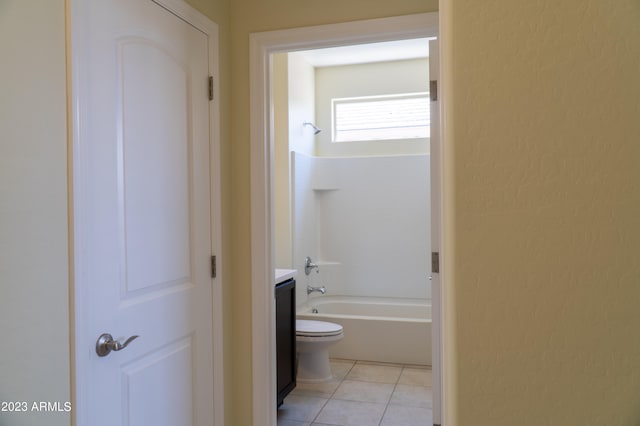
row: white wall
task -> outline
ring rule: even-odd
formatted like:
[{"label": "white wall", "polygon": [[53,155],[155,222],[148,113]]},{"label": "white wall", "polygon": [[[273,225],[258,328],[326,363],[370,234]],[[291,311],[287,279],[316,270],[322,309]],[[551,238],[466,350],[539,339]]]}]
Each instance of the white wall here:
[{"label": "white wall", "polygon": [[[64,0],[2,0],[0,6],[0,203],[0,401],[38,401],[63,402],[70,401],[69,296],[67,201],[66,80],[65,71],[65,17]],[[70,425],[69,413],[39,413],[30,411],[26,413],[0,413],[0,424],[25,426],[48,425]]]},{"label": "white wall", "polygon": [[324,130],[318,135],[315,154],[319,156],[353,156],[376,155],[419,154],[429,152],[428,138],[385,141],[366,141],[335,143],[331,143],[331,98],[337,98],[382,95],[404,93],[425,92],[429,91],[429,66],[428,59],[413,59],[415,60],[393,61],[343,66],[325,67],[316,68],[315,74],[316,106],[316,115],[317,125]]},{"label": "white wall", "polygon": [[289,83],[288,87],[289,113],[289,150],[312,155],[315,151],[315,142],[316,138],[313,134],[312,128],[308,126],[303,126],[303,122],[315,122],[315,89],[316,85],[315,78],[314,67],[304,60],[302,56],[296,53],[288,53],[288,79]]},{"label": "white wall", "polygon": [[296,189],[294,200],[294,245],[297,256],[310,255],[320,266],[320,272],[304,278],[313,285],[325,285],[329,294],[336,295],[414,298],[430,298],[430,248],[429,155],[374,157],[329,158],[311,157],[295,154],[294,185]]}]

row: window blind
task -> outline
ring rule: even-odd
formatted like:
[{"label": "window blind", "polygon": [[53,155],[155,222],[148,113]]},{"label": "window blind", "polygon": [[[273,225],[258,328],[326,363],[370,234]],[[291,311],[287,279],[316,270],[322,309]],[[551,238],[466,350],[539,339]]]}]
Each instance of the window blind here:
[{"label": "window blind", "polygon": [[338,142],[422,138],[429,138],[430,123],[429,102],[428,93],[371,97],[333,99],[333,141]]}]

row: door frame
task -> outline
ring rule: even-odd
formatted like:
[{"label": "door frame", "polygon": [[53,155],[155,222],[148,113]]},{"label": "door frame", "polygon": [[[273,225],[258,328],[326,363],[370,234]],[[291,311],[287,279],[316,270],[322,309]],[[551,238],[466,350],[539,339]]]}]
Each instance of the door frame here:
[{"label": "door frame", "polygon": [[[86,319],[90,315],[84,302],[90,283],[86,281],[79,262],[82,213],[85,202],[80,183],[83,175],[88,172],[81,159],[86,123],[80,121],[87,107],[82,100],[88,84],[83,75],[84,52],[89,48],[87,42],[88,0],[66,0],[67,102],[68,138],[69,210],[70,236],[69,240],[70,278],[70,328],[72,426],[90,426],[90,421],[85,402],[86,374],[81,373],[89,368],[87,349],[93,342],[86,342]],[[172,13],[206,35],[208,40],[209,72],[213,79],[214,100],[209,102],[209,128],[211,208],[211,254],[217,256],[217,278],[212,278],[213,360],[213,394],[210,398],[214,408],[213,426],[224,425],[224,382],[222,290],[223,282],[221,224],[220,141],[219,58],[219,33],[217,24],[182,0],[147,0],[155,3]]]},{"label": "door frame", "polygon": [[[273,143],[274,135],[272,111],[272,78],[271,55],[277,53],[376,42],[438,36],[438,12],[393,17],[255,33],[250,34],[250,132],[251,200],[251,268],[252,282],[251,286],[252,330],[252,409],[254,426],[268,425],[275,426],[277,417],[276,400],[274,276],[275,258],[273,187]],[[445,368],[445,360],[441,353],[443,345],[439,350],[441,361],[441,369]],[[440,413],[444,414],[442,408],[444,403],[441,398]],[[439,395],[445,396],[442,387]]]}]

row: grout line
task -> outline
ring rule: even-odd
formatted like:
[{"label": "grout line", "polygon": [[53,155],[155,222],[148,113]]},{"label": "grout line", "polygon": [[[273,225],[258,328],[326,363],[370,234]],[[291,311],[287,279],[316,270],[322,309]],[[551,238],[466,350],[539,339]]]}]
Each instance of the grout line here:
[{"label": "grout line", "polygon": [[[346,377],[353,368],[357,362],[353,362],[351,366],[345,374],[345,375],[340,378],[338,385],[334,390],[313,419],[310,424],[311,424],[315,423],[323,409],[325,408],[329,401],[331,401],[333,398],[338,389],[342,384]],[[332,370],[332,374],[333,376],[333,372]]]},{"label": "grout line", "polygon": [[322,406],[316,415],[311,421],[310,424],[311,424],[315,423],[318,418],[320,414],[326,406],[331,399],[332,398],[328,398]]},{"label": "grout line", "polygon": [[403,365],[394,385],[394,388],[390,395],[382,415],[380,419],[379,425],[381,425],[384,418],[389,407],[391,401],[396,390],[401,377],[403,372],[406,367]]}]

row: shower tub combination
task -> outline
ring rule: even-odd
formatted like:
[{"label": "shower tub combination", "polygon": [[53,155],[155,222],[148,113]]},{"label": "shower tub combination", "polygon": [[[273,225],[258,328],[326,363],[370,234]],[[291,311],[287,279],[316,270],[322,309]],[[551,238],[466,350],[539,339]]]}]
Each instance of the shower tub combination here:
[{"label": "shower tub combination", "polygon": [[333,322],[343,326],[344,338],[329,349],[331,358],[338,358],[368,361],[423,365],[432,365],[431,349],[432,331],[431,306],[430,300],[340,296],[322,296],[311,298],[306,306],[298,310],[296,318]]}]

